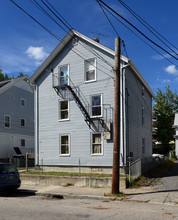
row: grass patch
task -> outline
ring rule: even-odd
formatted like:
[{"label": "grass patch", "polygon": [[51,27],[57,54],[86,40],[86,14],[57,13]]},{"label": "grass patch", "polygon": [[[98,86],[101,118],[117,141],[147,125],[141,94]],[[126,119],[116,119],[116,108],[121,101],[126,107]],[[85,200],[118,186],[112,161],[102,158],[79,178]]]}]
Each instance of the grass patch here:
[{"label": "grass patch", "polygon": [[112,177],[112,174],[107,174],[91,173],[78,173],[62,172],[55,172],[51,171],[49,172],[45,172],[34,170],[29,170],[31,171],[26,172],[28,171],[21,171],[20,174],[25,174],[29,175],[27,174],[31,175],[29,174],[36,175],[49,175],[64,176],[79,176],[94,177]]},{"label": "grass patch", "polygon": [[123,193],[121,192],[117,194],[108,193],[104,193],[104,196],[109,197],[115,197],[113,198],[120,197],[125,197],[127,196]]}]

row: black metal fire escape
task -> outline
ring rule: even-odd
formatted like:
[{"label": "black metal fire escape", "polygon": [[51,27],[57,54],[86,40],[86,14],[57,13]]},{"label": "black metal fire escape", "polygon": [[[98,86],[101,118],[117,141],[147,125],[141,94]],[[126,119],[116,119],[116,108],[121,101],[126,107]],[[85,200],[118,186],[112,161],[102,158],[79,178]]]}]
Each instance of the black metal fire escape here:
[{"label": "black metal fire escape", "polygon": [[74,91],[70,85],[65,84],[63,85],[54,86],[54,88],[58,95],[60,94],[60,90],[67,89],[70,91],[73,97],[79,108],[84,116],[85,120],[88,124],[89,126],[91,122],[90,114],[89,116],[89,114],[84,106],[84,105],[77,95],[75,91]]},{"label": "black metal fire escape", "polygon": [[75,89],[77,91],[76,87],[74,87],[74,90],[70,85],[66,84],[61,84],[63,85],[59,85],[53,86],[56,92],[60,97],[61,95],[61,91],[68,90],[72,95],[76,103],[84,116],[85,120],[85,121],[91,130],[91,125],[94,125],[94,121],[98,121],[104,130],[110,132],[110,130],[105,123],[105,121],[103,119],[99,118],[94,118],[90,117],[90,115],[87,110],[86,108],[87,104],[81,96],[81,92],[79,93],[78,91],[78,96],[76,91],[75,93]]}]

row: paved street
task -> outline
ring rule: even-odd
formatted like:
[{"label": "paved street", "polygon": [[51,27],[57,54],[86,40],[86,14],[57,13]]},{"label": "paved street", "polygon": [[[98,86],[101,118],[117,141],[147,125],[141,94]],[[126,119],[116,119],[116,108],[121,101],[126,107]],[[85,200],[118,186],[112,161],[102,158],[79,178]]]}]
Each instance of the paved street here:
[{"label": "paved street", "polygon": [[53,199],[41,196],[37,196],[26,194],[15,194],[12,196],[0,196],[0,205],[1,209],[0,218],[2,220],[20,220],[34,220],[39,219],[37,220],[53,219],[51,220],[60,219],[64,220],[71,219],[69,220],[88,219],[113,219],[111,220],[120,219],[134,220],[145,219],[150,219],[154,220],[161,219],[178,219],[178,207],[176,208],[175,206],[162,204],[153,204],[136,202],[128,201],[110,201],[106,200],[80,199]]},{"label": "paved street", "polygon": [[103,193],[109,193],[111,189],[109,188],[98,188],[76,187],[72,186],[66,187],[60,186],[28,185],[22,184],[21,188],[16,192],[12,194],[4,194],[0,193],[0,219],[5,220],[11,220],[42,219],[83,219],[125,219],[129,220],[160,219],[178,219],[178,164],[177,161],[174,169],[162,179],[162,185],[158,187],[146,187],[138,189],[129,189],[123,190],[126,196],[117,200],[109,197],[105,197]]}]

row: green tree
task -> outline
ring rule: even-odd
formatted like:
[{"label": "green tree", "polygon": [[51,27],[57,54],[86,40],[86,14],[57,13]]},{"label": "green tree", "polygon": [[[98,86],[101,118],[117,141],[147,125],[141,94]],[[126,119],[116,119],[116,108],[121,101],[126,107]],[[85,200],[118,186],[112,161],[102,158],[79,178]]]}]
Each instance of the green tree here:
[{"label": "green tree", "polygon": [[0,81],[4,81],[9,79],[8,75],[7,74],[3,74],[1,68],[0,70]]},{"label": "green tree", "polygon": [[20,74],[16,77],[21,77],[25,75],[21,72],[18,73]]},{"label": "green tree", "polygon": [[162,143],[164,149],[164,153],[165,153],[169,152],[170,148],[169,142],[175,139],[173,136],[175,133],[175,129],[173,128],[173,124],[175,112],[177,112],[178,110],[178,98],[177,91],[173,92],[171,91],[169,86],[167,87],[165,87],[165,92],[162,92],[159,88],[156,96],[154,108],[153,107],[154,115],[155,115],[157,119],[157,123],[154,126],[156,135],[156,139]]}]

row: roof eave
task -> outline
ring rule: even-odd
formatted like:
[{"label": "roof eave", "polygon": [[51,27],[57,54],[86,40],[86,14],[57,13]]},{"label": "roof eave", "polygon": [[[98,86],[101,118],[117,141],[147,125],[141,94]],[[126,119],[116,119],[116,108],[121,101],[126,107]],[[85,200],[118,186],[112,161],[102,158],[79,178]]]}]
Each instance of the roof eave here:
[{"label": "roof eave", "polygon": [[[97,47],[114,56],[115,56],[115,51],[114,51],[107,47],[101,44],[86,36],[73,29],[72,28],[69,32],[61,41],[57,46],[51,53],[30,78],[30,82],[33,84],[35,81],[40,75],[48,66],[55,58],[59,53],[67,44],[72,38],[74,35],[79,37],[85,40],[93,45]],[[124,63],[125,61],[127,64],[129,59],[122,55],[121,54],[121,59]]]},{"label": "roof eave", "polygon": [[39,76],[48,66],[55,58],[59,53],[65,46],[70,40],[74,35],[73,29],[71,29],[67,35],[63,38],[57,46],[45,60],[39,67],[31,77],[30,80],[31,84],[32,82],[32,85]]}]

